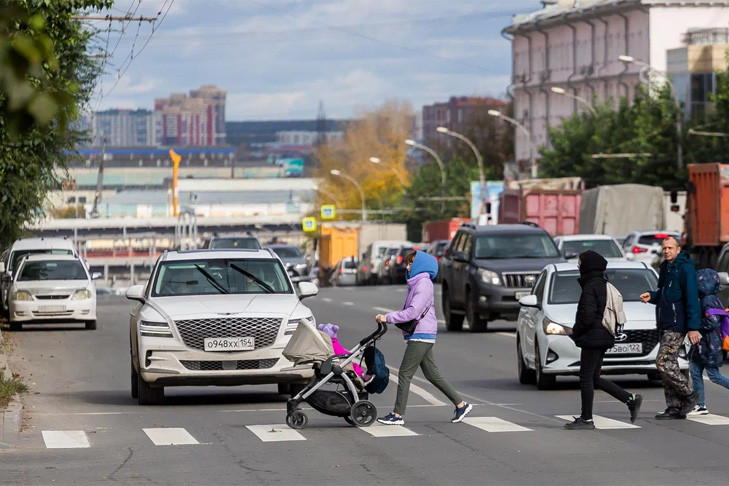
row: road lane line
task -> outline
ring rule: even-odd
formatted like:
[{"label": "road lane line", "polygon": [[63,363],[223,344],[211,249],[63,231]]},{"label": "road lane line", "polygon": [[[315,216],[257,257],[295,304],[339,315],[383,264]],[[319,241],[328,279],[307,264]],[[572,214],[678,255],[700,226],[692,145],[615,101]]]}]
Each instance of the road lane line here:
[{"label": "road lane line", "polygon": [[[442,406],[446,404],[424,389],[412,383],[412,380],[410,386],[410,390],[414,393],[427,401],[433,405]],[[397,375],[399,371],[398,369],[388,366],[391,371],[390,380],[397,384],[398,382]]]},{"label": "road lane line", "polygon": [[360,430],[368,433],[374,437],[394,437],[417,436],[419,435],[411,430],[399,425],[388,425],[377,423],[370,425],[372,426],[360,428]]},{"label": "road lane line", "polygon": [[189,445],[200,444],[197,440],[183,428],[144,428],[143,430],[153,443],[158,446],[165,445]]},{"label": "road lane line", "polygon": [[324,302],[332,302],[332,299],[327,297],[323,297],[320,299]]},{"label": "road lane line", "polygon": [[342,305],[349,306],[353,306],[354,304],[353,302],[349,301],[344,301],[346,302],[342,302]]},{"label": "road lane line", "polygon": [[[604,430],[625,429],[642,428],[636,425],[616,420],[611,419],[597,415],[593,415],[593,419],[595,424],[596,429]],[[570,422],[574,421],[574,416],[570,415],[557,415],[556,417],[565,421]]]},{"label": "road lane line", "polygon": [[246,428],[256,435],[261,441],[266,442],[289,441],[301,441],[307,439],[300,434],[284,424],[275,424],[271,425],[258,425],[246,426]]},{"label": "road lane line", "polygon": [[485,431],[494,433],[501,432],[514,432],[531,431],[533,430],[507,421],[506,421],[496,417],[465,417],[462,422]]},{"label": "road lane line", "polygon": [[515,336],[515,332],[498,332],[494,333],[496,334],[512,338],[516,337]]},{"label": "road lane line", "polygon": [[708,425],[729,425],[729,418],[723,416],[712,414],[708,414],[701,416],[687,416],[686,419],[703,424]]},{"label": "road lane line", "polygon": [[373,307],[374,310],[386,313],[395,312],[395,310],[381,307]]},{"label": "road lane line", "polygon": [[84,431],[78,430],[72,430],[70,431],[42,431],[42,434],[46,447],[50,449],[59,448],[89,448],[90,446],[88,439]]}]

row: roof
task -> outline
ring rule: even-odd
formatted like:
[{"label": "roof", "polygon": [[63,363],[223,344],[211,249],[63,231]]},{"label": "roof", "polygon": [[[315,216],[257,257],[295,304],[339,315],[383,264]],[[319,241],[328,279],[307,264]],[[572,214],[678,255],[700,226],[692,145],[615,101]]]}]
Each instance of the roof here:
[{"label": "roof", "polygon": [[80,261],[78,257],[74,255],[52,254],[30,254],[25,257],[26,261],[50,261],[67,260],[71,260]]},{"label": "roof", "polygon": [[497,234],[520,233],[527,233],[542,234],[547,232],[544,229],[538,226],[533,226],[530,224],[498,224],[496,225],[483,225],[479,226],[471,225],[463,225],[458,229],[469,229],[478,234]]},{"label": "roof", "polygon": [[614,240],[613,236],[601,234],[576,234],[574,235],[562,235],[557,237],[564,241],[574,241],[597,240]]},{"label": "roof", "polygon": [[276,257],[266,250],[256,249],[239,249],[235,250],[225,249],[205,249],[201,250],[177,251],[166,252],[161,259],[166,262],[173,261],[191,261],[203,259],[238,259],[242,258],[261,259],[276,259]]},{"label": "roof", "polygon": [[[641,262],[621,261],[609,261],[607,267],[609,269],[650,269],[648,266]],[[558,263],[553,265],[556,271],[560,272],[567,271],[578,271],[577,263]]]},{"label": "roof", "polygon": [[73,241],[65,238],[22,238],[14,242],[11,248],[11,251],[31,249],[47,249],[54,248],[75,250]]}]

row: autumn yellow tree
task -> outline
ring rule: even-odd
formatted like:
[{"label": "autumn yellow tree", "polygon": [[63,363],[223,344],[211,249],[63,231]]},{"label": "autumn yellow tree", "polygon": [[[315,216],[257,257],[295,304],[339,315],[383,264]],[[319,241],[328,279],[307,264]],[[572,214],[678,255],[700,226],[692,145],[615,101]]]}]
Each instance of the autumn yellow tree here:
[{"label": "autumn yellow tree", "polygon": [[[410,180],[410,174],[406,166],[406,146],[404,141],[410,137],[414,113],[411,105],[407,102],[389,101],[382,106],[373,110],[359,112],[353,121],[349,123],[341,140],[329,142],[318,147],[314,155],[318,163],[318,169],[316,175],[320,180],[320,191],[317,197],[317,204],[329,204],[335,201],[340,209],[355,210],[341,215],[346,219],[359,219],[362,202],[358,188],[344,177],[333,175],[329,171],[335,169],[355,180],[361,186],[365,199],[365,206],[369,209],[388,209],[397,205]],[[371,162],[373,157],[380,160],[380,164]]]}]

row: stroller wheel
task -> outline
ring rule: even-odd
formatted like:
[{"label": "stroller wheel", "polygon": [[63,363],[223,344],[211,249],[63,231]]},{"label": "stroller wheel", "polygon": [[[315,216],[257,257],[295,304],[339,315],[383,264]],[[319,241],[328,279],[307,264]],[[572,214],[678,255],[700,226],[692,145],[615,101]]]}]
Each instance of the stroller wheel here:
[{"label": "stroller wheel", "polygon": [[344,420],[350,425],[355,426],[357,425],[354,421],[350,416],[343,416]]},{"label": "stroller wheel", "polygon": [[365,427],[370,425],[375,421],[377,413],[376,407],[371,402],[364,400],[360,400],[351,406],[351,419],[357,427]]},{"label": "stroller wheel", "polygon": [[302,429],[307,425],[308,421],[308,417],[302,410],[297,410],[290,414],[286,416],[286,421],[287,425],[293,429]]}]

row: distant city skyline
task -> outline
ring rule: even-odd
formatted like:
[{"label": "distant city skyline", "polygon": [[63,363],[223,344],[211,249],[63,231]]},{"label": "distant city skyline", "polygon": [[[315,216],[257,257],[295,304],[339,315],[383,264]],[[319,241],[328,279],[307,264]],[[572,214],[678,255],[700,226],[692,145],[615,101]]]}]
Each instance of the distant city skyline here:
[{"label": "distant city skyline", "polygon": [[[452,3],[446,0],[283,0],[234,2],[219,0],[177,0],[150,38],[151,24],[128,22],[120,38],[120,24],[112,25],[107,50],[112,54],[105,67],[106,73],[89,105],[90,110],[154,108],[154,100],[210,83],[227,92],[226,120],[278,120],[315,118],[320,100],[324,105],[328,118],[354,118],[360,110],[372,109],[390,99],[407,99],[417,112],[425,105],[455,96],[505,97],[511,74],[510,43],[499,34],[511,22],[512,14],[535,11],[542,7],[538,0],[464,0]],[[161,0],[116,2],[110,13],[120,17],[128,12],[153,17],[165,3]],[[101,21],[90,23],[103,31],[109,24]],[[106,35],[98,36],[102,49],[106,47]]]}]

